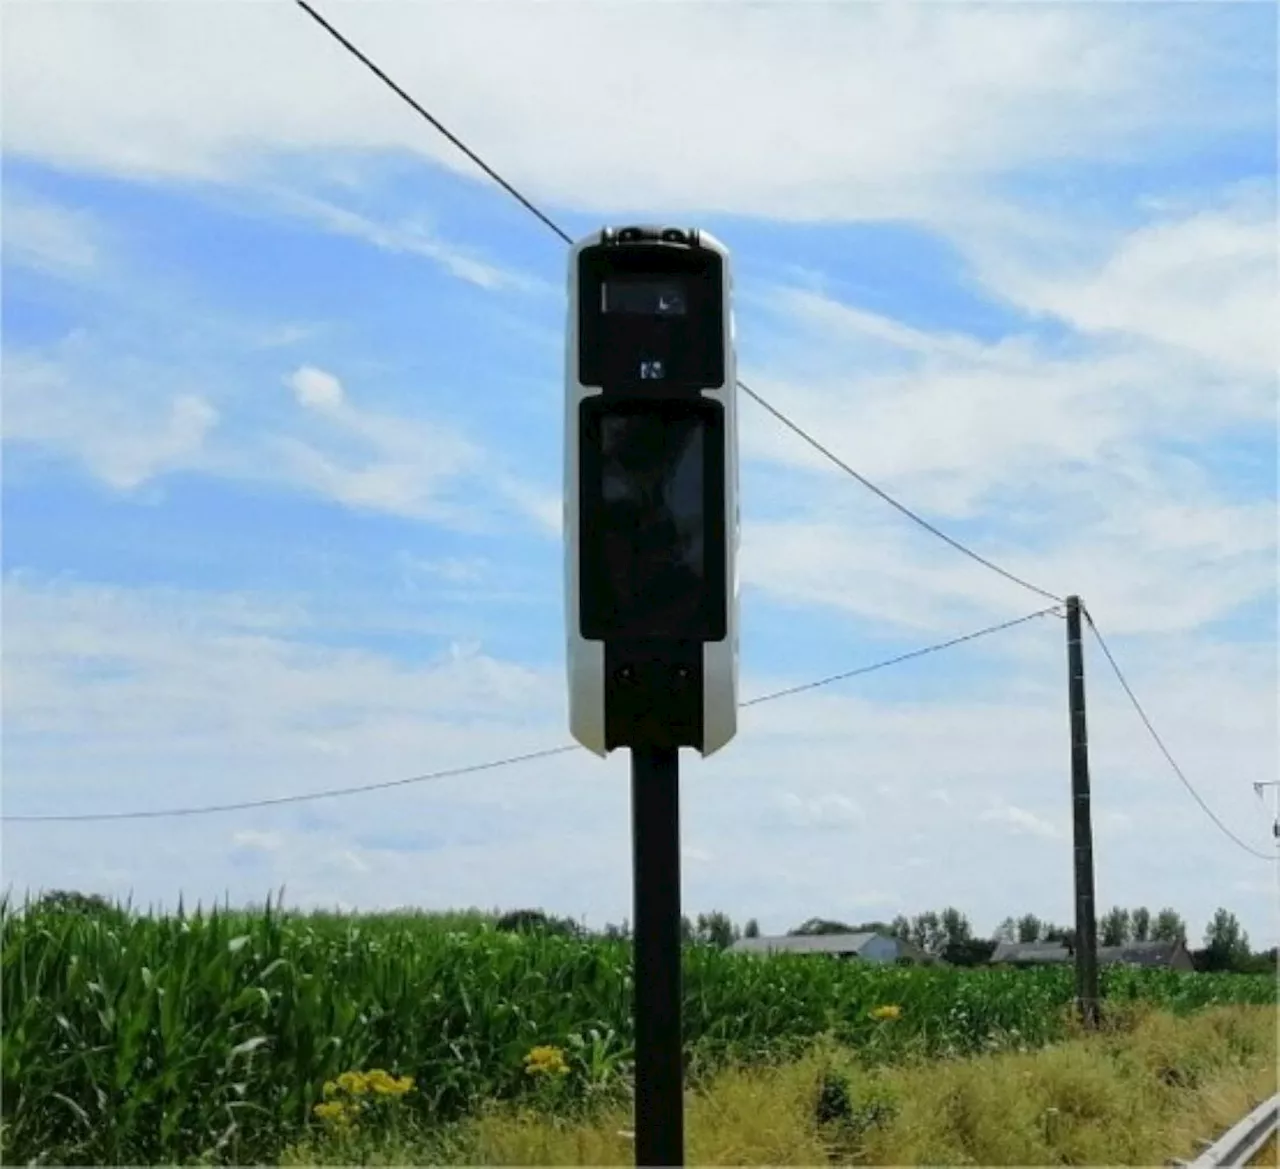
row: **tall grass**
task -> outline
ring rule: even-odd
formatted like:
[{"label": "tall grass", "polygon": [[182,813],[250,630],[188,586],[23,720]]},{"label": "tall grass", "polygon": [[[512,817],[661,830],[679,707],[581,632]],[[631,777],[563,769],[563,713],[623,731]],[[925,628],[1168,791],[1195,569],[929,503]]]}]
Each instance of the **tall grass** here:
[{"label": "tall grass", "polygon": [[[565,1046],[573,1069],[569,1082],[580,1097],[609,1077],[625,1079],[631,1039],[631,960],[626,944],[498,932],[480,923],[459,931],[404,915],[375,919],[284,915],[269,905],[252,914],[220,912],[167,918],[17,912],[1,903],[3,1159],[83,1163],[152,1163],[202,1158],[237,1163],[273,1158],[308,1128],[324,1082],[345,1070],[377,1066],[417,1080],[410,1108],[425,1122],[453,1118],[482,1100],[519,1097],[531,1089],[522,1058],[537,1043]],[[1010,971],[875,967],[797,956],[758,959],[692,947],[685,953],[685,1029],[694,1069],[789,1055],[822,1033],[854,1047],[872,1064],[916,1054],[966,1053],[1001,1045],[1040,1045],[1063,1034],[1073,986],[1070,970]],[[1156,1001],[1182,1012],[1211,1003],[1275,1001],[1275,982],[1267,976],[1194,975],[1104,969],[1103,991],[1111,1000]],[[899,1020],[871,1019],[870,1009],[887,1002],[902,1006]]]},{"label": "tall grass", "polygon": [[[731,1067],[685,1095],[688,1162],[706,1165],[1156,1165],[1195,1156],[1197,1139],[1218,1135],[1276,1089],[1276,1033],[1273,1013],[1261,1007],[1219,1007],[1181,1018],[1162,1011],[1134,1011],[1123,1031],[1077,1037],[1038,1051],[1003,1051],[952,1061],[867,1068],[844,1049],[820,1042],[798,1060],[767,1068]],[[625,1165],[633,1163],[632,1117],[625,1104],[570,1123],[509,1105],[495,1105],[460,1126],[452,1147],[404,1147],[384,1163],[518,1165]],[[295,1164],[327,1163],[322,1141],[285,1158]],[[366,1156],[390,1152],[376,1134],[368,1134]]]}]

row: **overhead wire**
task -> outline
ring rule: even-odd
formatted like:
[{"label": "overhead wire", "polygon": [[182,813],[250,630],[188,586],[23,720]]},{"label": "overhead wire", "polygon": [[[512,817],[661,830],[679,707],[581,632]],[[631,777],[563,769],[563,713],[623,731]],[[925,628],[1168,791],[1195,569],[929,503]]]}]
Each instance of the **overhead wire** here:
[{"label": "overhead wire", "polygon": [[[0,822],[51,823],[114,821],[182,817],[250,810],[362,794],[461,776],[556,756],[583,749],[573,743],[470,765],[435,771],[405,778],[253,800],[168,809],[94,813],[66,813],[0,816]],[[1052,608],[1046,608],[1019,618],[993,625],[869,665],[763,695],[740,703],[741,708],[752,707],[919,658],[1015,627],[1052,612]]]},{"label": "overhead wire", "polygon": [[971,549],[942,530],[896,499],[837,455],[739,379],[737,385],[746,394],[826,458],[903,515],[962,554],[1012,582],[1046,599],[1062,604],[1063,598],[1020,577]]},{"label": "overhead wire", "polygon": [[[833,464],[920,527],[970,559],[996,573],[1007,580],[1044,598],[1061,604],[1065,599],[1005,569],[946,533],[892,496],[888,492],[860,473],[738,378],[737,387]],[[294,0],[296,5],[421,116],[566,244],[572,245],[573,240],[565,230],[444,125],[326,19],[306,0]]]},{"label": "overhead wire", "polygon": [[459,150],[566,243],[572,245],[573,239],[550,218],[455,135],[317,11],[304,0],[296,0],[298,6],[340,44]]},{"label": "overhead wire", "polygon": [[991,626],[873,664],[819,679],[815,681],[786,688],[742,702],[740,706],[745,708],[808,691],[836,682],[872,673],[888,667],[926,656],[970,641],[1015,627],[1058,611],[1058,606],[1050,606],[1026,615]]},{"label": "overhead wire", "polygon": [[1280,854],[1267,854],[1252,847],[1228,828],[1206,803],[1184,772],[1158,732],[1120,667],[1087,607],[1082,604],[1082,610],[1093,635],[1131,703],[1151,737],[1175,774],[1202,809],[1222,832],[1241,848],[1257,858],[1269,861],[1280,859]]}]

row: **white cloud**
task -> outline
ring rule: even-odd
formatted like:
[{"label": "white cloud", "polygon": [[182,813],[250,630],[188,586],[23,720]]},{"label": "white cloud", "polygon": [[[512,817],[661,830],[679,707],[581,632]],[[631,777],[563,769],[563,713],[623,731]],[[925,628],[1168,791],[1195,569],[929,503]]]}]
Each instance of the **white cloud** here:
[{"label": "white cloud", "polygon": [[[1275,249],[1265,249],[1257,203],[1236,192],[1211,208],[1164,225],[1153,246],[1142,230],[1117,238],[1088,276],[1078,303],[1124,305],[1107,336],[1090,337],[1090,321],[1071,319],[1084,334],[1069,346],[1026,332],[991,342],[907,326],[808,288],[775,288],[762,311],[776,341],[774,366],[748,379],[776,405],[875,482],[956,533],[994,561],[1050,591],[1082,593],[1119,628],[1172,630],[1203,625],[1274,592],[1276,535],[1273,500],[1191,461],[1192,456],[1276,425],[1274,375],[1264,360],[1280,305]],[[1017,589],[911,528],[771,418],[743,403],[744,492],[756,473],[772,477],[767,520],[748,505],[742,561],[744,580],[788,600],[852,610],[873,619],[935,627],[962,607],[976,619],[1006,611]],[[1067,244],[1061,255],[1035,257],[1036,296],[1022,295],[1024,306],[1077,303]],[[978,270],[1000,291],[1013,278],[983,257]],[[1144,284],[1134,284],[1128,258],[1145,250]],[[1209,266],[1216,231],[1224,242]],[[981,521],[977,537],[961,525]]]},{"label": "white cloud", "polygon": [[251,852],[257,852],[270,853],[279,851],[283,843],[283,836],[278,832],[270,832],[246,829],[234,832],[232,836],[232,842],[236,849]]},{"label": "white cloud", "polygon": [[427,558],[403,552],[397,556],[397,562],[401,565],[409,579],[422,576],[464,586],[481,584],[491,573],[492,565],[480,558],[461,558],[457,557]]},{"label": "white cloud", "polygon": [[334,411],[344,405],[344,397],[341,383],[334,375],[311,366],[301,366],[288,377],[287,383],[294,392],[299,404],[312,409]]},{"label": "white cloud", "polygon": [[257,399],[247,404],[240,386],[225,372],[207,387],[182,367],[181,354],[138,356],[113,344],[110,338],[81,330],[50,346],[21,349],[7,345],[3,357],[5,388],[5,438],[79,463],[115,491],[133,492],[167,472],[192,469],[211,476],[295,488],[346,505],[479,532],[518,519],[552,535],[560,530],[559,499],[502,466],[494,453],[474,444],[452,420],[361,404],[370,392],[385,392],[374,378],[348,389],[333,373],[310,364],[301,365],[283,379],[300,411],[291,415]]},{"label": "white cloud", "polygon": [[[367,6],[343,8],[340,26],[390,73],[535,197],[588,210],[644,206],[675,212],[714,210],[785,217],[906,216],[943,212],[979,179],[1040,162],[1082,158],[1123,159],[1136,142],[1156,142],[1164,128],[1208,134],[1250,115],[1232,88],[1199,86],[1240,26],[1184,8],[1143,15],[1105,5],[1045,6],[887,5],[662,8],[640,22],[626,6],[503,5],[501,43],[493,40],[494,9]],[[470,176],[475,169],[293,7],[241,4],[212,24],[194,4],[141,8],[130,5],[24,5],[9,13],[5,81],[7,149],[53,162],[132,175],[219,179],[268,169],[272,157],[313,154],[341,162],[373,152],[431,158]],[[601,50],[625,42],[625,56]],[[786,165],[761,166],[776,154]]]},{"label": "white cloud", "polygon": [[384,251],[414,255],[432,261],[454,277],[488,290],[547,291],[551,286],[545,282],[484,260],[455,245],[447,244],[426,224],[418,220],[382,221],[316,198],[282,191],[273,191],[267,196],[268,202],[308,220],[332,232],[364,241]]},{"label": "white cloud", "polygon": [[987,809],[980,813],[978,818],[983,821],[1007,825],[1010,831],[1055,840],[1063,838],[1064,834],[1061,828],[1029,810],[1010,804],[1003,804]]},{"label": "white cloud", "polygon": [[[200,393],[180,392],[164,396],[151,387],[143,395],[132,387],[123,394],[104,384],[99,394],[84,393],[64,363],[6,349],[3,359],[5,391],[5,440],[34,444],[59,455],[80,460],[107,485],[119,491],[131,491],[166,471],[198,465],[203,461],[208,439],[220,419],[217,409]],[[79,349],[82,338],[72,337],[68,348]]]},{"label": "white cloud", "polygon": [[1133,830],[1135,823],[1131,815],[1122,811],[1112,809],[1105,811],[1098,817],[1096,827],[1100,833],[1105,833],[1115,836],[1124,834]]},{"label": "white cloud", "polygon": [[1274,187],[1249,184],[1231,190],[1216,204],[1164,215],[1124,237],[1102,263],[1091,266],[1075,259],[1047,267],[1039,254],[1032,262],[1005,247],[977,246],[973,250],[987,284],[1023,310],[1055,316],[1083,334],[1131,338],[1167,347],[1181,358],[1203,361],[1231,376],[1244,378],[1273,406],[1280,304]]},{"label": "white cloud", "polygon": [[563,536],[565,500],[562,489],[550,491],[506,473],[500,472],[490,477],[494,486],[518,512],[532,520],[548,536],[559,538]]},{"label": "white cloud", "polygon": [[264,349],[285,348],[293,346],[303,341],[314,340],[320,330],[319,326],[312,324],[286,324],[258,330],[253,343]]},{"label": "white cloud", "polygon": [[857,825],[865,819],[865,813],[851,798],[839,793],[828,793],[816,796],[801,795],[795,792],[787,792],[782,797],[780,806],[783,817],[791,827],[810,829],[841,829]]},{"label": "white cloud", "polygon": [[35,197],[6,181],[0,206],[0,226],[3,236],[3,254],[5,261],[71,278],[81,277],[97,268],[102,260],[102,228],[96,217],[83,209],[74,209]]},{"label": "white cloud", "polygon": [[363,857],[355,849],[343,849],[325,858],[328,866],[344,873],[364,874],[370,872],[370,866]]},{"label": "white cloud", "polygon": [[[476,502],[457,502],[457,480],[468,475],[477,488],[472,496],[490,504],[497,493],[503,503],[514,501],[521,515],[529,511],[523,502],[533,491],[514,475],[500,473],[495,493],[492,458],[463,435],[458,427],[438,418],[428,421],[382,410],[357,406],[335,375],[312,366],[302,366],[286,379],[300,405],[319,416],[324,425],[301,434],[285,432],[267,439],[276,457],[268,473],[345,505],[460,526],[483,526],[490,521]],[[256,462],[240,462],[236,470],[255,475],[263,473]]]},{"label": "white cloud", "polygon": [[[1078,293],[1072,275],[1059,273],[1052,260],[1034,268],[1036,287],[1020,295],[1021,307],[1036,310],[1044,303],[1105,305],[1128,303],[1133,312],[1103,310],[1119,337],[1065,350],[1026,333],[988,342],[914,329],[810,290],[780,287],[769,296],[769,318],[784,361],[749,379],[800,423],[820,419],[824,441],[872,478],[902,482],[931,509],[966,516],[990,493],[1061,468],[1110,460],[1162,439],[1196,442],[1275,419],[1273,328],[1280,305],[1276,249],[1263,241],[1275,233],[1257,218],[1249,223],[1250,248],[1216,258],[1212,281],[1181,244],[1182,224],[1170,226],[1162,244],[1165,265],[1185,264],[1188,273],[1177,283],[1152,275],[1149,288],[1128,288],[1124,256],[1141,246],[1142,231],[1116,239],[1112,253],[1087,280],[1087,293]],[[747,454],[804,467],[828,466],[819,454],[750,408],[744,412],[743,441]],[[983,268],[983,279],[998,292],[1016,278]],[[1196,350],[1196,362],[1171,348],[1172,337]],[[1095,326],[1074,317],[1069,322],[1088,334]]]}]

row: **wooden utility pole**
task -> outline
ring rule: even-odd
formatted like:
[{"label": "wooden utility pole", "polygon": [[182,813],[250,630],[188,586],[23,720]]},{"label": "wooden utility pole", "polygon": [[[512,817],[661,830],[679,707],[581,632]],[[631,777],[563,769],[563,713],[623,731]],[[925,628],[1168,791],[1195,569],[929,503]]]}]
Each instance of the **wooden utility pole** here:
[{"label": "wooden utility pole", "polygon": [[1086,1026],[1094,1027],[1098,1020],[1097,934],[1085,693],[1080,599],[1073,595],[1066,598],[1067,641],[1069,673],[1069,707],[1071,738],[1071,767],[1074,849],[1076,998],[1080,1015]]}]

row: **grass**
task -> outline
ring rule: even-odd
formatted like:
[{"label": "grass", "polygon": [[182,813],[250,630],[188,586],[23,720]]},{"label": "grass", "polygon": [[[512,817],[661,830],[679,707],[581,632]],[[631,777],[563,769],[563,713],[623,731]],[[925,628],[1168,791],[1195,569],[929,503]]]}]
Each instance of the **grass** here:
[{"label": "grass", "polygon": [[[725,1069],[686,1097],[686,1143],[688,1163],[711,1165],[921,1164],[944,1165],[1158,1164],[1195,1155],[1195,1139],[1219,1134],[1276,1089],[1276,1019],[1268,1007],[1218,1007],[1190,1017],[1140,1010],[1100,1035],[1077,1035],[1037,1051],[1007,1051],[939,1061],[918,1058],[900,1066],[866,1067],[850,1049],[826,1041],[779,1067]],[[340,1152],[370,1164],[622,1165],[633,1163],[632,1118],[627,1105],[607,1105],[588,1117],[559,1117],[509,1105],[492,1105],[481,1114],[429,1139],[388,1144],[375,1138],[339,1151],[322,1140],[290,1150],[284,1164],[338,1163]],[[818,1119],[820,1097],[825,1102],[825,1122]]]},{"label": "grass", "polygon": [[1250,1166],[1275,1166],[1280,1165],[1280,1153],[1278,1149],[1276,1137],[1274,1133],[1266,1144],[1249,1163]]}]

